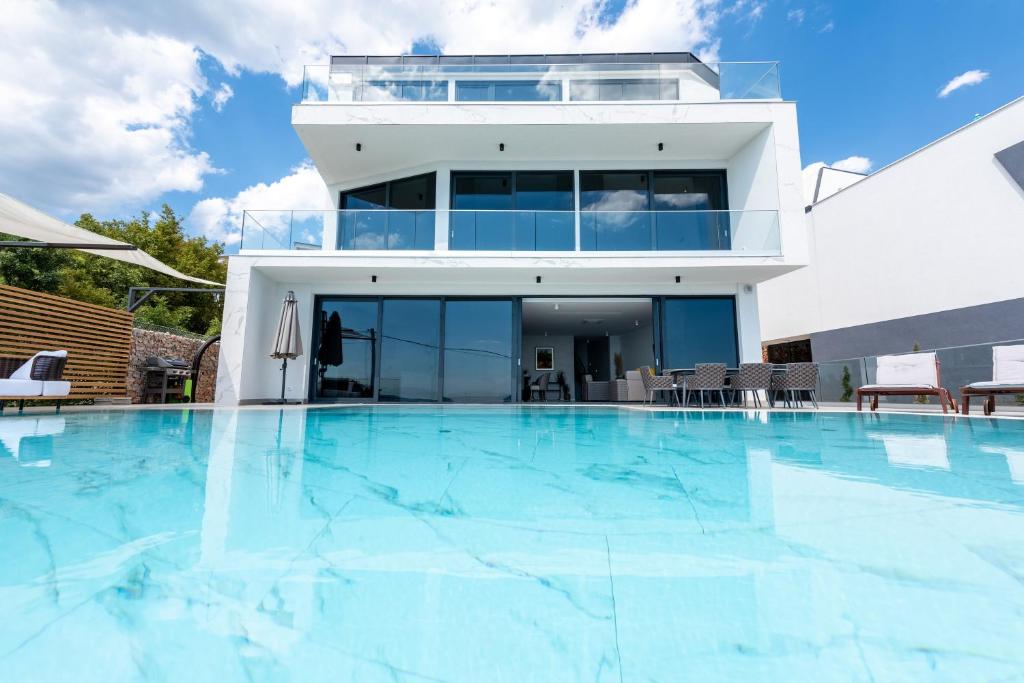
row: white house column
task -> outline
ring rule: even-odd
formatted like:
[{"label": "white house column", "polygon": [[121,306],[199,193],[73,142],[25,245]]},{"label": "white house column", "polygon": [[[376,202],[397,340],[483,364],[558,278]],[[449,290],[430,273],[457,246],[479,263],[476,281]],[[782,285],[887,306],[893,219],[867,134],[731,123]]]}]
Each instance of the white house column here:
[{"label": "white house column", "polygon": [[448,251],[449,237],[449,217],[451,173],[449,165],[440,165],[436,167],[435,196],[435,232],[434,249],[439,252]]},{"label": "white house column", "polygon": [[760,328],[757,294],[757,288],[748,284],[739,284],[736,299],[739,350],[740,362],[760,363],[762,359]]}]

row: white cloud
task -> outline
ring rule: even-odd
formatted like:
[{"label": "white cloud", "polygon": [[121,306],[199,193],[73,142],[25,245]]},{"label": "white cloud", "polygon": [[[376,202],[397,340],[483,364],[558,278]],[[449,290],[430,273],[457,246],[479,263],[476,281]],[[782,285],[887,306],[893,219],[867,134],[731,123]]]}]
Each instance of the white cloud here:
[{"label": "white cloud", "polygon": [[[244,210],[279,209],[300,209],[319,210],[332,208],[325,184],[312,164],[307,161],[292,169],[289,175],[271,183],[259,183],[247,188],[230,198],[213,197],[199,201],[193,208],[187,221],[194,231],[209,238],[229,245],[236,244],[241,240],[242,219]],[[257,211],[252,215],[259,223],[255,230],[266,230],[270,238],[280,240],[284,238],[293,217],[284,211]],[[299,234],[294,237],[302,241],[311,241],[316,236]],[[296,214],[301,219],[316,220],[318,216],[312,214]]]},{"label": "white cloud", "polygon": [[222,83],[221,86],[212,94],[211,104],[215,111],[221,112],[226,104],[233,96],[234,92],[231,86],[226,83]]},{"label": "white cloud", "polygon": [[805,18],[805,9],[792,9],[787,12],[787,19],[799,25],[802,24]]},{"label": "white cloud", "polygon": [[5,191],[31,203],[64,212],[110,209],[145,202],[171,190],[195,191],[201,189],[204,175],[215,171],[208,154],[188,147],[189,120],[207,86],[199,66],[200,53],[193,45],[173,38],[102,26],[82,15],[47,1],[11,0],[5,3],[3,38],[0,42],[0,185]]},{"label": "white cloud", "polygon": [[[155,30],[201,48],[234,73],[241,69],[279,74],[291,87],[301,82],[303,65],[326,63],[331,54],[394,54],[408,51],[414,41],[429,38],[445,52],[458,53],[666,50],[698,50],[712,44],[718,0],[635,0],[628,3],[612,25],[602,19],[606,0],[565,0],[556,4],[546,0],[520,0],[516,2],[468,2],[461,0],[422,2],[415,0],[308,0],[299,4],[288,0],[265,0],[257,5],[251,0],[180,0],[174,3],[140,3],[133,0],[111,0],[93,5],[91,11],[103,21],[141,32]],[[765,0],[743,0],[759,17]]]},{"label": "white cloud", "polygon": [[863,174],[868,174],[873,166],[872,160],[862,156],[852,156],[827,164],[821,161],[814,162],[806,166],[802,172],[802,181],[805,203],[810,204],[813,199],[818,177],[819,170],[826,166],[840,170]]},{"label": "white cloud", "polygon": [[832,163],[830,167],[840,170],[864,174],[868,173],[871,169],[873,164],[871,159],[863,156],[851,156],[844,159],[839,160]]},{"label": "white cloud", "polygon": [[939,92],[938,97],[943,98],[960,88],[979,84],[988,78],[990,73],[986,71],[975,69],[971,69],[951,79]]},{"label": "white cloud", "polygon": [[833,31],[835,27],[834,21],[830,20],[819,30],[819,33],[829,33]]},{"label": "white cloud", "polygon": [[[444,0],[429,3],[416,0],[310,0],[296,4],[293,0],[178,0],[172,3],[125,0],[5,0],[0,53],[0,188],[44,209],[68,215],[87,210],[102,213],[133,212],[169,191],[201,191],[205,176],[219,171],[207,153],[190,146],[193,116],[204,99],[218,112],[235,93],[227,83],[212,88],[201,71],[204,55],[218,61],[230,76],[245,71],[278,74],[288,86],[300,85],[305,64],[326,64],[331,54],[394,54],[409,51],[413,42],[428,39],[448,53],[691,50],[709,62],[717,59],[719,44],[715,31],[724,0],[630,0],[611,24],[604,13],[607,0],[522,0],[515,2]],[[764,0],[741,0],[746,17],[756,20],[764,11]]]}]

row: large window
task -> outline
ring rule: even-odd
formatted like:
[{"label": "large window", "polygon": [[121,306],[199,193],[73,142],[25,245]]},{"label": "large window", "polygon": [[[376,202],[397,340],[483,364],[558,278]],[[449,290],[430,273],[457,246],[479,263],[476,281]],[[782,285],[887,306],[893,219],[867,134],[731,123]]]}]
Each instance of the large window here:
[{"label": "large window", "polygon": [[380,384],[380,401],[436,401],[438,397],[438,382],[441,340],[440,322],[441,302],[435,299],[385,299],[383,303]]},{"label": "large window", "polygon": [[434,246],[435,190],[436,176],[431,173],[349,191],[342,193],[340,205],[342,210],[339,231],[339,248],[348,250],[357,249],[414,249],[431,250]]},{"label": "large window", "polygon": [[735,302],[734,297],[691,297],[687,298],[665,298],[662,305],[663,367],[667,369],[692,368],[698,363],[724,363],[729,367],[736,367],[738,363],[738,345]]},{"label": "large window", "polygon": [[511,402],[513,395],[511,365],[513,349],[512,317],[513,305],[511,300],[451,300],[446,302],[444,342],[444,402]]},{"label": "large window", "polygon": [[444,101],[448,100],[448,81],[398,81],[376,80],[366,82],[359,90],[357,99],[364,101]]},{"label": "large window", "polygon": [[468,299],[376,297],[370,298],[318,297],[311,368],[311,401],[435,401],[487,403],[512,401],[514,394],[513,354],[519,339],[513,332],[514,301],[510,299]]},{"label": "large window", "polygon": [[507,81],[456,81],[456,101],[557,101],[562,99],[562,90],[560,82],[548,82],[536,80],[511,80]]},{"label": "large window", "polygon": [[574,101],[619,101],[642,100],[679,100],[679,85],[677,79],[653,79],[608,79],[574,80],[570,82],[570,99]]},{"label": "large window", "polygon": [[450,249],[457,250],[571,250],[575,248],[573,177],[571,171],[530,171],[526,172],[457,172],[452,174],[452,191],[450,225]]},{"label": "large window", "polygon": [[314,332],[314,353],[312,367],[313,400],[368,399],[374,398],[374,382],[378,333],[378,302],[374,300],[359,300],[332,299],[321,301],[316,314],[317,323]]},{"label": "large window", "polygon": [[586,250],[701,250],[730,248],[725,171],[686,171],[667,170],[661,171],[580,171],[581,249]]}]

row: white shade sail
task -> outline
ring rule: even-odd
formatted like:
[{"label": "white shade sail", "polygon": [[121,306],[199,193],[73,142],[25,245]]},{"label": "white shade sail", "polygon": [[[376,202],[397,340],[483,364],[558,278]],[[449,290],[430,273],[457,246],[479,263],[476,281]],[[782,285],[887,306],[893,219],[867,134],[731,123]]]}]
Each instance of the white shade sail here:
[{"label": "white shade sail", "polygon": [[0,192],[0,233],[5,233],[35,241],[65,244],[70,248],[140,266],[173,277],[200,284],[219,286],[224,284],[186,275],[167,265],[140,249],[94,249],[74,247],[75,244],[94,246],[108,244],[114,247],[130,246],[125,243],[61,221]]}]

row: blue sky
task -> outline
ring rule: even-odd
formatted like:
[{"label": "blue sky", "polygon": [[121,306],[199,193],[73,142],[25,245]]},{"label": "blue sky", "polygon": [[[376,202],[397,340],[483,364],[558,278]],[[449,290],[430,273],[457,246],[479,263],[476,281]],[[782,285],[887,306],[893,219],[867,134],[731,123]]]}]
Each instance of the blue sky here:
[{"label": "blue sky", "polygon": [[[1024,94],[1024,3],[1010,0],[858,2],[783,0],[585,0],[523,0],[480,7],[455,0],[442,0],[443,10],[410,0],[354,0],[343,8],[326,1],[306,13],[236,0],[212,8],[199,0],[182,0],[181,7],[141,6],[115,0],[103,3],[12,0],[12,18],[0,35],[0,144],[8,152],[0,162],[0,189],[68,219],[88,210],[102,217],[130,215],[166,202],[189,221],[189,229],[219,238],[230,232],[231,214],[247,202],[308,201],[311,171],[300,171],[307,155],[290,125],[290,108],[299,98],[302,63],[323,63],[331,52],[378,53],[433,50],[440,45],[452,52],[567,50],[691,49],[718,54],[721,61],[781,61],[783,97],[797,101],[803,165],[864,157],[872,171]],[[986,72],[986,78],[939,97],[940,90],[953,78],[970,71]],[[5,108],[4,101],[24,103],[31,115]],[[92,58],[58,61],[78,48]]]}]

